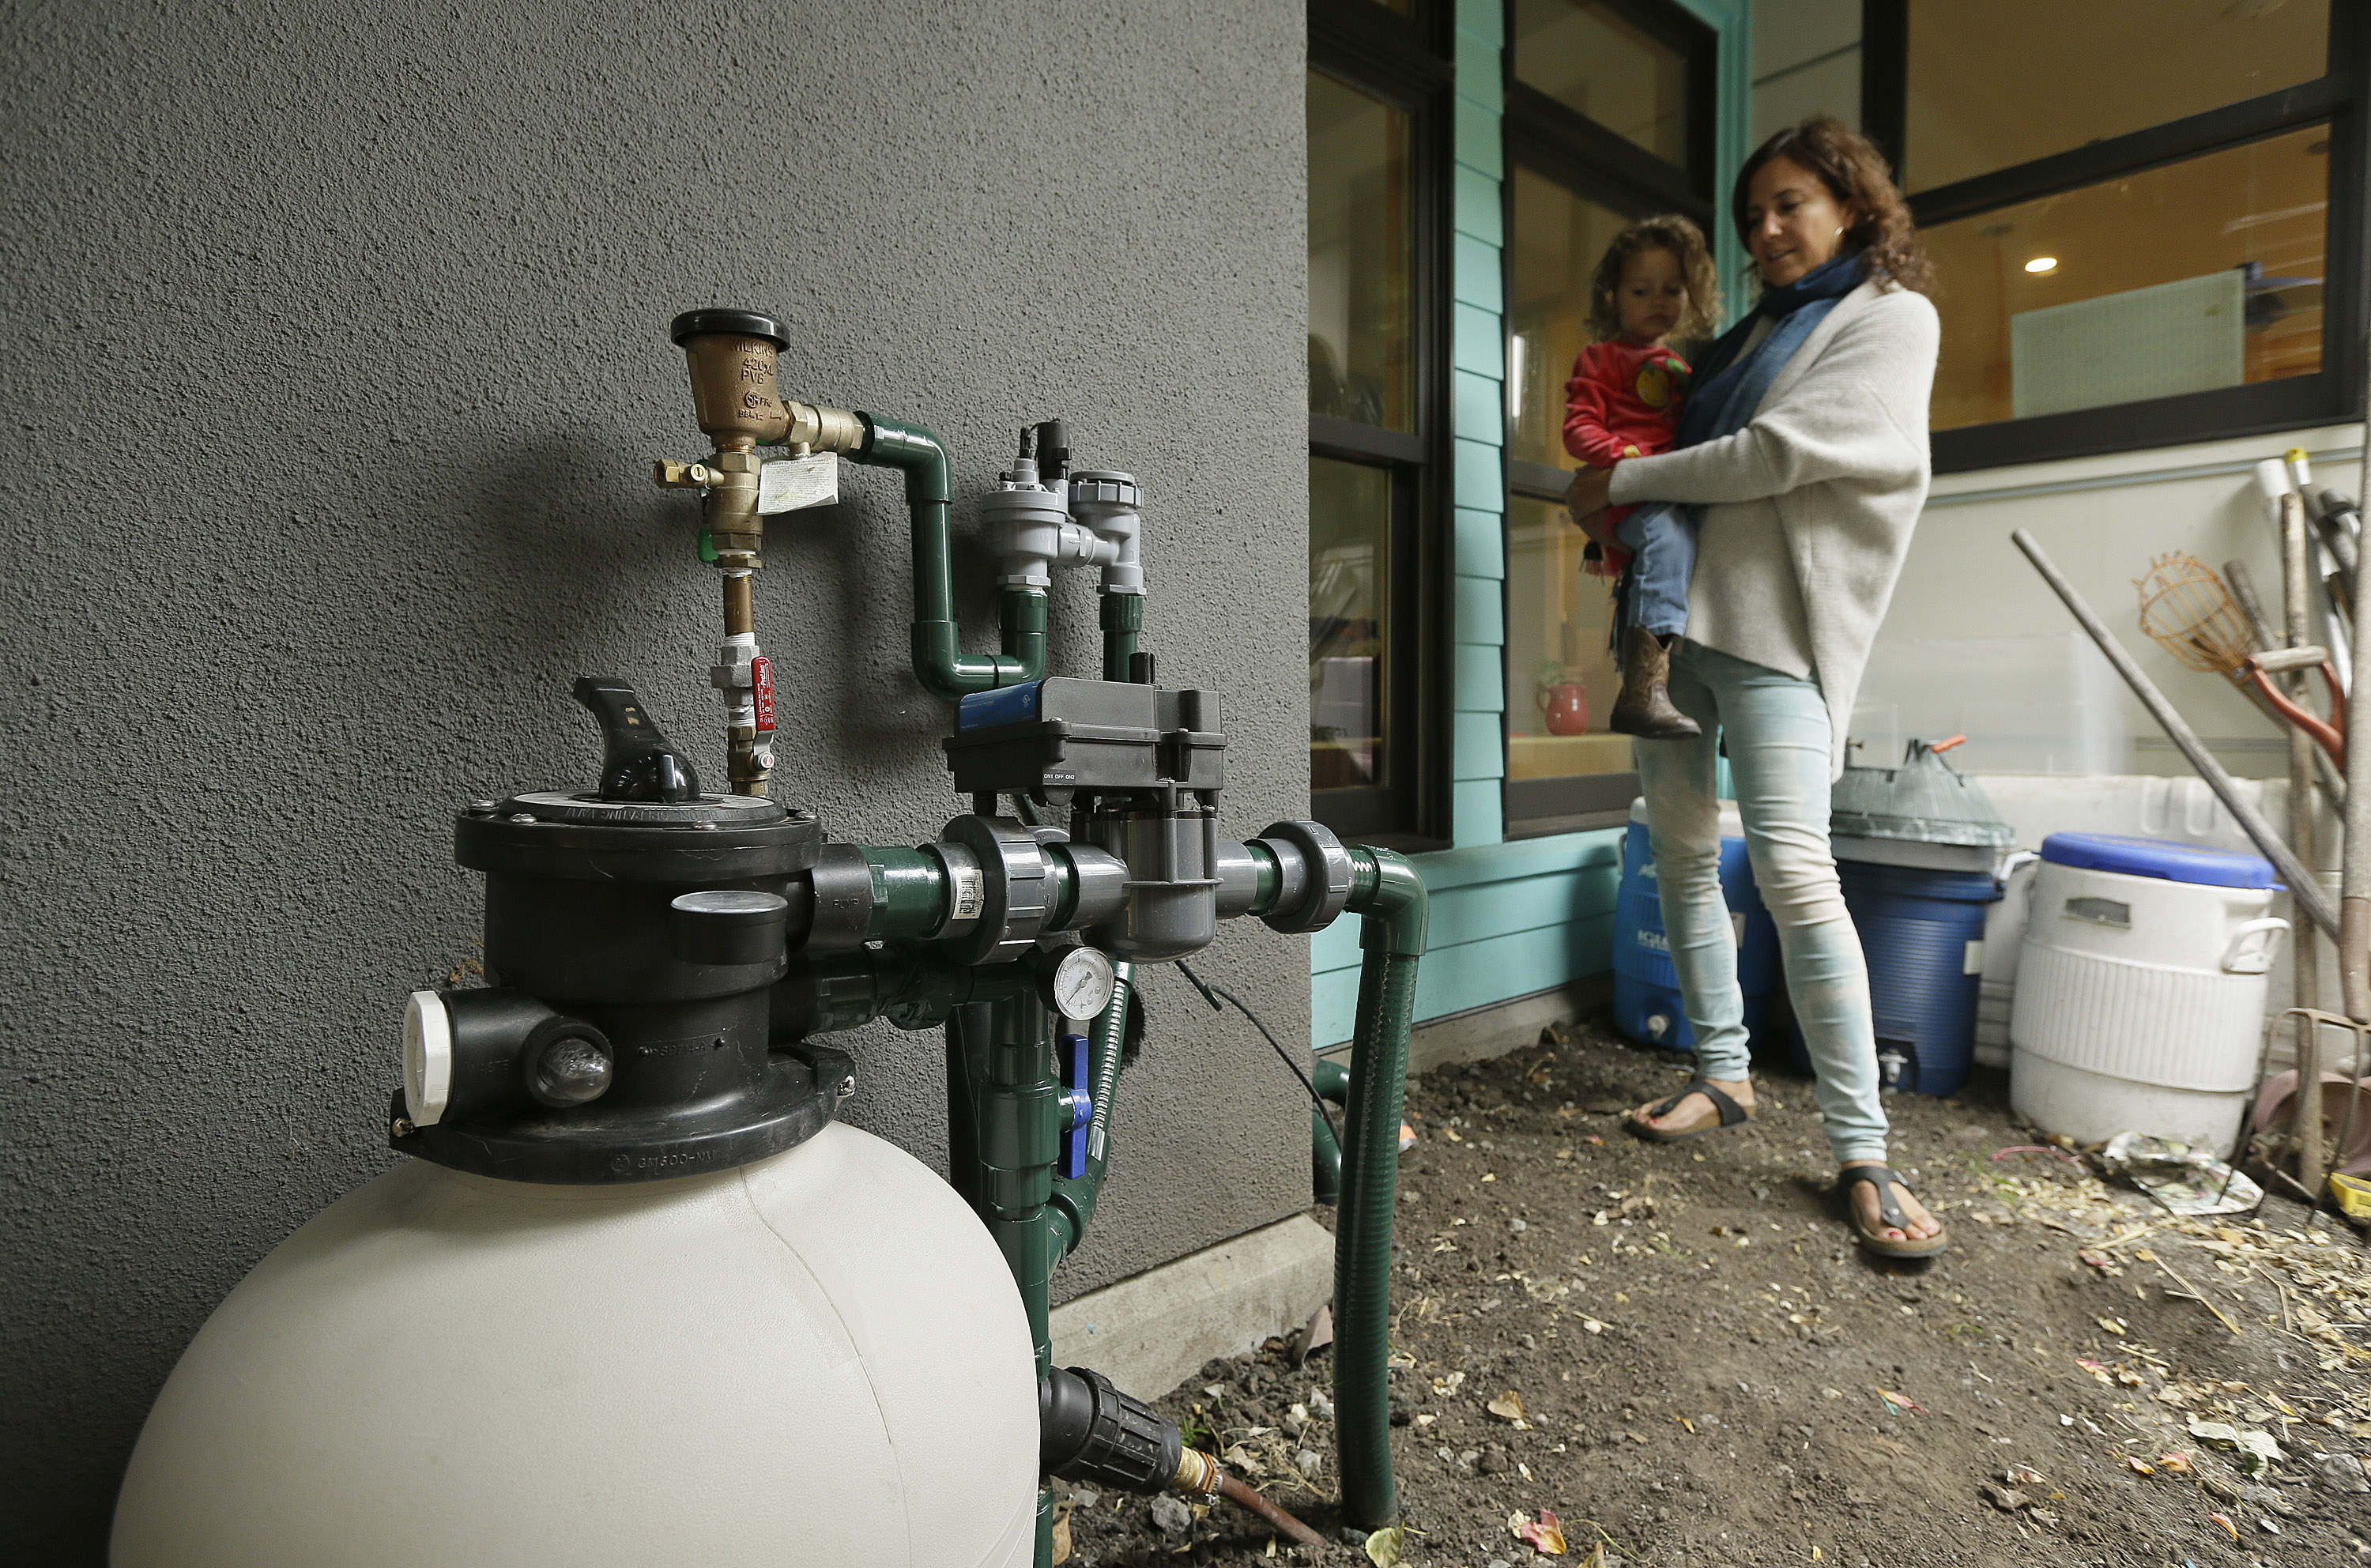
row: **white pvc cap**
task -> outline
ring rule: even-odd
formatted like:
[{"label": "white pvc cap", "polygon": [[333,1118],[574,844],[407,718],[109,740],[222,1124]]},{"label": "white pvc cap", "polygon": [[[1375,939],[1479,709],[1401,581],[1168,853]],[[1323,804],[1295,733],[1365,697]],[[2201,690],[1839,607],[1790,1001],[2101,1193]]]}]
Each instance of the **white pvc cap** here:
[{"label": "white pvc cap", "polygon": [[419,1127],[439,1123],[449,1101],[453,1061],[451,1018],[438,992],[423,990],[411,993],[406,1007],[403,1033],[404,1093],[409,1119]]},{"label": "white pvc cap", "polygon": [[2253,471],[2259,490],[2267,502],[2276,503],[2292,490],[2289,470],[2283,459],[2269,458],[2255,464]]}]

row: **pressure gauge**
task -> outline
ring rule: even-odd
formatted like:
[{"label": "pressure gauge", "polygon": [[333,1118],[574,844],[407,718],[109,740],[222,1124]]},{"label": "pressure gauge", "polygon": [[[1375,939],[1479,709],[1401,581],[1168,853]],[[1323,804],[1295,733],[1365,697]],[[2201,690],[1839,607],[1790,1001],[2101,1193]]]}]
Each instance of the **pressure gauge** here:
[{"label": "pressure gauge", "polygon": [[1056,1005],[1062,1017],[1077,1020],[1095,1019],[1108,1006],[1116,985],[1116,970],[1112,960],[1099,949],[1083,945],[1070,949],[1059,962],[1053,975],[1052,987]]}]

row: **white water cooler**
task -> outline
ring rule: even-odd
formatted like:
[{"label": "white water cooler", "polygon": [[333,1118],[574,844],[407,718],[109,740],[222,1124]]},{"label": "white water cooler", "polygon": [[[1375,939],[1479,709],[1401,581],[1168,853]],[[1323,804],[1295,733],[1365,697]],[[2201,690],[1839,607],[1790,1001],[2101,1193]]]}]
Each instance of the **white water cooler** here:
[{"label": "white water cooler", "polygon": [[2046,838],[2034,877],[2011,1017],[2011,1094],[2014,1110],[2041,1129],[2092,1144],[2128,1131],[2180,1141],[2226,1157],[2231,1151],[2256,1075],[2266,1000],[2266,974],[2289,925],[2268,912],[2278,890],[2270,863],[2255,856],[2163,840],[2064,832]]}]

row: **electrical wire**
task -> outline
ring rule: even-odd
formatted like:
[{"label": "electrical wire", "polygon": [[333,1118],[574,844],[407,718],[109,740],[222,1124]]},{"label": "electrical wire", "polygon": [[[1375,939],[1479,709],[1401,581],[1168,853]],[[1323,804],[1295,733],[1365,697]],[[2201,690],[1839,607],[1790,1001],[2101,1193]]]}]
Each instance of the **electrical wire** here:
[{"label": "electrical wire", "polygon": [[1324,1119],[1338,1147],[1342,1146],[1341,1131],[1308,1074],[1278,1042],[1257,1014],[1231,991],[1203,980],[1181,958],[1174,965],[1200,993],[1215,1012],[1222,1011],[1221,997],[1250,1020],[1308,1092],[1313,1106]]}]

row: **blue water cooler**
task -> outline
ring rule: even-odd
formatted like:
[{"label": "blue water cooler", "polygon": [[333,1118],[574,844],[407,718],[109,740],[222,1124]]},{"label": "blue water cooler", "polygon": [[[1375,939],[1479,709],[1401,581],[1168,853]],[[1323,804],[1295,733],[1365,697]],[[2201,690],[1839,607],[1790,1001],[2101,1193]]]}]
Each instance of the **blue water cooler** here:
[{"label": "blue water cooler", "polygon": [[[1639,1043],[1693,1050],[1695,1039],[1684,1009],[1664,928],[1643,800],[1633,804],[1623,847],[1613,954],[1615,1025],[1625,1036]],[[1738,945],[1739,979],[1744,1000],[1744,1020],[1750,1032],[1758,1034],[1782,975],[1775,928],[1755,888],[1735,805],[1721,801],[1722,845],[1720,880]]]}]

